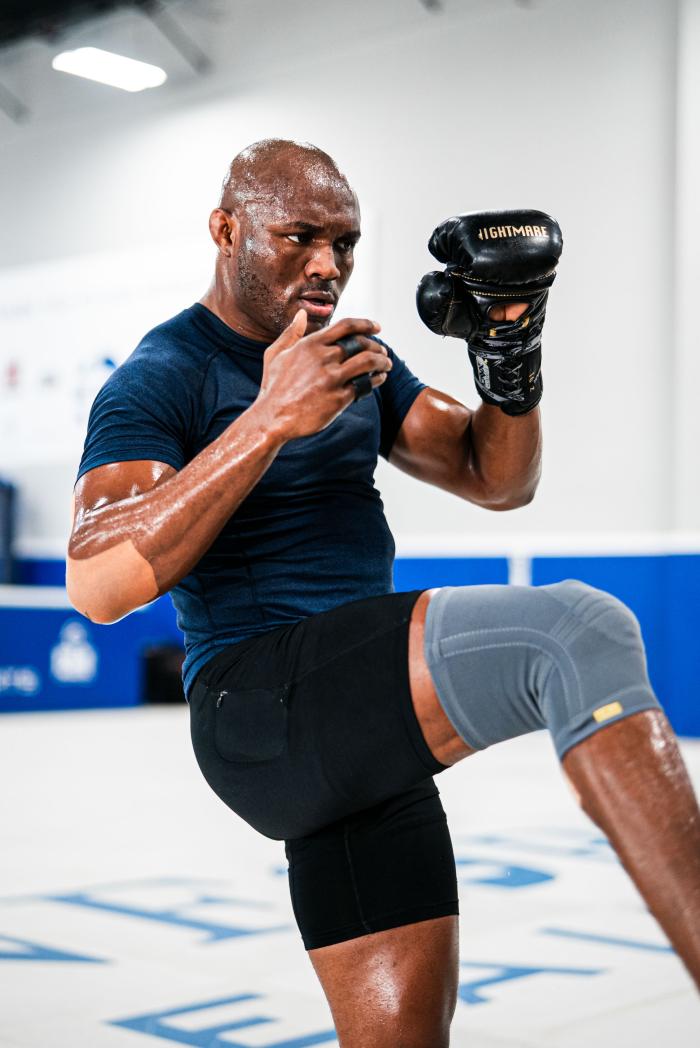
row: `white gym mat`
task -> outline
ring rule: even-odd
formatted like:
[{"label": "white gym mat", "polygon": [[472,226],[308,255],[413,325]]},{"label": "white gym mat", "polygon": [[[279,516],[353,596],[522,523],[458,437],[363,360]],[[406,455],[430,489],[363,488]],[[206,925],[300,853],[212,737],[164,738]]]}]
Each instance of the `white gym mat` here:
[{"label": "white gym mat", "polygon": [[[4,1048],[135,1048],[171,1044],[215,1048],[301,1048],[336,1045],[330,1016],[295,929],[288,897],[283,846],[258,836],[224,807],[202,780],[190,748],[186,707],[8,716],[0,718],[0,842],[0,1045]],[[453,1028],[452,1048],[693,1048],[700,1044],[700,1004],[691,982],[595,827],[578,811],[562,779],[547,735],[537,734],[471,758],[438,778],[455,843],[462,893],[460,999]],[[697,787],[700,782],[700,741],[682,745]]]}]

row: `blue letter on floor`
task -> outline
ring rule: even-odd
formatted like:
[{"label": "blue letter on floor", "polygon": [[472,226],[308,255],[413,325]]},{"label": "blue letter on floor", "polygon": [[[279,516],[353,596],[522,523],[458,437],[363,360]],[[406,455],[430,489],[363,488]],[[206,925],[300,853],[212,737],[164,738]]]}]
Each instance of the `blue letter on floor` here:
[{"label": "blue letter on floor", "polygon": [[[0,960],[25,961],[88,963],[106,963],[103,959],[59,950],[26,940],[0,934]],[[21,949],[14,948],[10,950],[2,949],[2,943],[10,943],[17,944]]]},{"label": "blue letter on floor", "polygon": [[462,1001],[468,1004],[485,1003],[490,999],[478,993],[480,989],[486,986],[540,974],[592,976],[601,973],[604,969],[575,968],[542,966],[532,967],[498,964],[491,962],[461,962],[461,968],[492,969],[494,974],[479,978],[467,983],[461,983],[459,987],[459,996]]},{"label": "blue letter on floor", "polygon": [[[246,1008],[245,1003],[261,999],[259,994],[245,994],[237,996],[213,1000],[125,1020],[113,1021],[113,1025],[136,1031],[193,1048],[250,1048],[250,1042],[234,1041],[228,1037],[224,1039],[219,1035],[236,1030],[241,1030],[279,1021],[274,1017],[256,1014],[257,1008]],[[163,1021],[169,1018],[214,1008],[223,1008],[233,1006],[232,1011],[241,1014],[237,1019],[233,1014],[229,1021],[221,1022],[195,1030],[191,1028],[184,1029]],[[290,1039],[261,1042],[255,1038],[256,1048],[310,1048],[315,1045],[326,1044],[336,1040],[335,1030],[324,1031]]]}]

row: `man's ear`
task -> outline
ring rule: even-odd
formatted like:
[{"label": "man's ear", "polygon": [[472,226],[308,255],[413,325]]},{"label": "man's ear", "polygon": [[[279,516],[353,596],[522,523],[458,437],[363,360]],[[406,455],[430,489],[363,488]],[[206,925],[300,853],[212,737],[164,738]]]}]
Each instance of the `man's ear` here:
[{"label": "man's ear", "polygon": [[236,215],[221,208],[216,208],[211,214],[209,220],[210,233],[220,252],[227,257],[231,257],[237,248],[240,226],[239,220]]}]

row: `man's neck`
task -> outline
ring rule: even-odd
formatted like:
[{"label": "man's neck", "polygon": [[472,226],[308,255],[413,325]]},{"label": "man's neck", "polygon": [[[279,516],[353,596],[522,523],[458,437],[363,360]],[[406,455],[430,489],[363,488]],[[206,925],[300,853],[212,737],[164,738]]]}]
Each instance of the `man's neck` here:
[{"label": "man's neck", "polygon": [[272,335],[239,309],[232,303],[229,295],[223,293],[214,281],[205,294],[199,301],[225,324],[238,334],[254,341],[271,343],[276,336]]}]

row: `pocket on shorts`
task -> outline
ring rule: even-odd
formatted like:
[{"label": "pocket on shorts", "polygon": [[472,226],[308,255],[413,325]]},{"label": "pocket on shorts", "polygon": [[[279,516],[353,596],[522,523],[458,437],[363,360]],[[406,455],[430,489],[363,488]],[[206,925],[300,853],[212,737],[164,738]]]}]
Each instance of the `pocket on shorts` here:
[{"label": "pocket on shorts", "polygon": [[235,763],[255,763],[272,760],[282,755],[287,748],[288,732],[288,704],[289,684],[277,687],[245,689],[234,688],[219,690],[216,702],[214,730],[214,743],[219,756],[224,760]]}]

